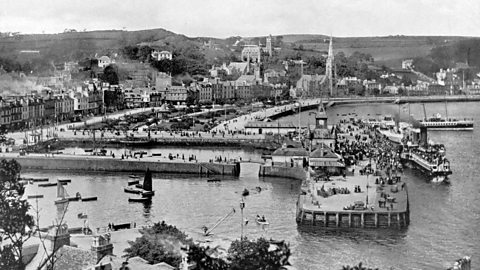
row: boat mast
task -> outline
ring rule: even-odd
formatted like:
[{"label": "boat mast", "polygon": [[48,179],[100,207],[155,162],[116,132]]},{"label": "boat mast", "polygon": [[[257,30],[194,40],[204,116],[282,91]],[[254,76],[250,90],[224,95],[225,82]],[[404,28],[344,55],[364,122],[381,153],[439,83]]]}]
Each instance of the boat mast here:
[{"label": "boat mast", "polygon": [[448,119],[448,113],[447,106],[447,102],[446,91],[445,93],[445,114],[446,112],[445,118],[446,122]]},{"label": "boat mast", "polygon": [[425,105],[426,104],[422,103],[424,115],[425,122],[427,120],[426,109],[425,110]]}]

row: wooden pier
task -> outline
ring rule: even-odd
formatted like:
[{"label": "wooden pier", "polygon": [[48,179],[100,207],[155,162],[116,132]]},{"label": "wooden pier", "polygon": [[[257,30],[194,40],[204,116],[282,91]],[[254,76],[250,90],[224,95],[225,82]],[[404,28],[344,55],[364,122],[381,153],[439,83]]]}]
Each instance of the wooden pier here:
[{"label": "wooden pier", "polygon": [[407,228],[410,222],[409,217],[409,210],[407,206],[406,211],[391,211],[351,210],[333,211],[308,209],[300,207],[302,205],[305,195],[301,195],[298,201],[296,221],[300,225],[308,225],[323,228],[363,228],[368,229],[385,228],[402,229]]}]

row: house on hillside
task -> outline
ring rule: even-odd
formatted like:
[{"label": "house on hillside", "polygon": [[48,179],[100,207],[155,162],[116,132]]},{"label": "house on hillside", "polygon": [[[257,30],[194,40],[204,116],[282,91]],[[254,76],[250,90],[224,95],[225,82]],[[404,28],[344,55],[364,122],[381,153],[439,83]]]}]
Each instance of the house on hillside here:
[{"label": "house on hillside", "polygon": [[104,68],[110,65],[111,64],[115,63],[116,62],[109,57],[107,56],[102,56],[96,60],[98,60],[98,67],[103,68]]},{"label": "house on hillside", "polygon": [[152,58],[153,58],[158,61],[165,59],[172,60],[173,58],[173,56],[171,52],[167,51],[161,51],[153,50],[151,54]]}]

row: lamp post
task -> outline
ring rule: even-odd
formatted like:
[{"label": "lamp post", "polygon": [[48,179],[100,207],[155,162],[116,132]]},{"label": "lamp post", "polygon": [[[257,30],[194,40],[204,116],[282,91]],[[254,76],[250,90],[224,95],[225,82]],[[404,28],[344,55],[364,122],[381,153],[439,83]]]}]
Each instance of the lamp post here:
[{"label": "lamp post", "polygon": [[240,202],[241,218],[241,240],[243,240],[244,229],[244,225],[243,210],[245,207],[245,203],[243,199],[243,196]]}]

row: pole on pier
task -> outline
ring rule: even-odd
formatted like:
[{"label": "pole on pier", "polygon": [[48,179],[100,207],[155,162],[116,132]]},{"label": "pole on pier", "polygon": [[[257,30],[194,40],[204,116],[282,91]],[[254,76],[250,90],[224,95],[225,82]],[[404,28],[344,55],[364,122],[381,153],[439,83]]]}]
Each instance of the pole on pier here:
[{"label": "pole on pier", "polygon": [[245,203],[243,199],[243,196],[240,203],[241,217],[241,240],[243,239],[244,229],[244,223],[243,210],[245,207]]}]

